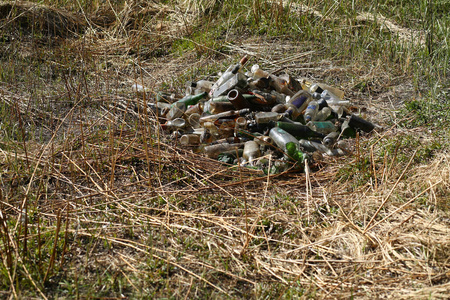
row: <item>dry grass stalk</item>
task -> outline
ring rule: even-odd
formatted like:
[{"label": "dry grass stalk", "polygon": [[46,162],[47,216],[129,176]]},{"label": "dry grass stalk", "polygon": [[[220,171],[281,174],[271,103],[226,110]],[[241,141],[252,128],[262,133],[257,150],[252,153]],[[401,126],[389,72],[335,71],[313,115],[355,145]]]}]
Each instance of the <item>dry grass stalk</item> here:
[{"label": "dry grass stalk", "polygon": [[[24,95],[2,86],[2,103],[8,108],[14,106],[35,125],[48,118],[50,136],[44,141],[26,141],[27,153],[20,147],[1,149],[4,172],[0,179],[3,188],[0,207],[2,244],[2,263],[11,266],[24,265],[25,277],[6,268],[10,283],[27,277],[41,296],[47,297],[41,285],[53,280],[51,273],[63,274],[67,279],[80,274],[95,283],[95,273],[123,275],[135,295],[139,295],[142,284],[150,282],[146,290],[164,281],[164,287],[150,291],[161,297],[172,292],[177,297],[201,297],[202,293],[193,287],[205,285],[204,294],[239,298],[249,294],[259,298],[281,298],[289,292],[327,298],[420,297],[427,295],[444,298],[448,282],[449,224],[447,211],[439,208],[447,205],[450,188],[449,154],[445,152],[422,166],[413,161],[401,161],[397,150],[380,161],[377,152],[385,140],[396,136],[397,132],[389,130],[374,143],[364,136],[357,140],[352,156],[341,158],[323,158],[304,173],[285,173],[277,175],[265,175],[258,171],[225,165],[176,145],[162,130],[148,103],[154,98],[142,99],[127,91],[112,92],[102,86],[112,84],[104,69],[94,69],[90,78],[105,78],[97,87],[92,79],[85,90],[75,80],[86,81],[81,72],[66,80],[62,93],[48,101],[57,108],[57,101],[70,98],[72,107],[53,115],[40,106],[26,103]],[[132,47],[133,31],[126,27],[140,15],[156,15],[157,5],[136,1],[119,11],[115,11],[111,30],[95,48],[96,31],[87,40],[87,52],[97,48],[91,59],[96,62],[102,55],[113,62],[118,74],[128,76],[125,82],[135,82],[134,73],[140,73],[140,80],[154,86],[171,74],[182,74],[191,62],[180,59],[172,63],[145,61],[125,63],[126,54]],[[282,58],[283,51],[293,51],[294,46],[279,50],[252,41],[237,48],[254,54],[273,67],[288,63],[320,73],[340,71],[325,62],[308,64],[312,51],[301,53],[290,59]],[[38,243],[42,251],[50,249],[52,261],[38,260],[45,263],[44,283],[36,280],[19,249],[23,249],[22,210],[24,199],[28,199],[28,243]],[[366,175],[370,178],[361,183],[354,177],[345,178],[342,170],[347,170],[352,176]],[[9,294],[20,297],[13,283]],[[165,12],[183,15],[182,11],[172,11],[168,7]],[[374,67],[369,76],[376,76],[380,70]],[[18,145],[15,140],[5,142],[5,146]],[[15,169],[25,174],[16,179]],[[122,45],[115,56],[115,45]],[[180,21],[178,29],[187,25]],[[77,47],[83,42],[72,41]],[[366,157],[369,165],[363,169]],[[333,5],[327,16],[335,10]]]}]

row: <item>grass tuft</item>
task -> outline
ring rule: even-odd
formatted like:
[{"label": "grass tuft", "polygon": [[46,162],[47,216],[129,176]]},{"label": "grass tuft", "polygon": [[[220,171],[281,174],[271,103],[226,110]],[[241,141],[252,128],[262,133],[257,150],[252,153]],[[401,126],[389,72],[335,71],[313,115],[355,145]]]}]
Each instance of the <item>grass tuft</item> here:
[{"label": "grass tuft", "polygon": [[[449,288],[448,271],[450,169],[449,154],[449,31],[448,1],[315,1],[309,2],[248,0],[226,1],[150,1],[5,1],[0,4],[0,274],[0,296],[11,298],[231,298],[426,298],[444,299]],[[350,155],[338,158],[318,157],[308,173],[261,174],[252,169],[229,167],[180,146],[162,127],[151,106],[160,90],[182,96],[186,82],[212,78],[244,55],[250,56],[249,66],[256,63],[269,72],[285,71],[295,77],[324,82],[344,90],[347,98],[361,115],[385,128],[347,141]],[[130,88],[136,82],[150,89],[145,95],[139,95]]]}]

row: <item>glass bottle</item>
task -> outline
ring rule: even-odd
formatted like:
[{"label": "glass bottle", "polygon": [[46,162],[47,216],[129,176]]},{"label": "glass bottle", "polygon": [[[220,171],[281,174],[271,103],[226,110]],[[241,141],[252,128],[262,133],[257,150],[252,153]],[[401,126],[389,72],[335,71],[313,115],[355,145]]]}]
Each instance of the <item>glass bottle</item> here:
[{"label": "glass bottle", "polygon": [[204,104],[205,103],[196,103],[198,104],[188,106],[188,107],[184,113],[186,116],[190,116],[190,115],[195,113],[200,114],[203,112]]},{"label": "glass bottle", "polygon": [[[238,90],[237,89],[233,89],[229,91],[227,95],[227,100],[237,109],[251,108],[251,105],[247,98]],[[253,95],[250,96],[254,97]]]},{"label": "glass bottle", "polygon": [[276,145],[284,152],[286,156],[292,160],[302,163],[304,159],[304,155],[301,150],[300,145],[297,139],[293,136],[284,130],[278,127],[274,127],[269,131],[269,136]]},{"label": "glass bottle", "polygon": [[204,116],[200,118],[200,123],[209,122],[213,122],[221,118],[230,118],[235,117],[244,116],[249,113],[250,113],[250,109],[243,109],[241,110],[236,110],[219,113],[214,115],[210,115]]},{"label": "glass bottle", "polygon": [[342,100],[344,97],[344,92],[341,90],[326,84],[322,83],[314,83],[310,81],[306,80],[302,80],[302,89],[307,90],[311,93],[321,93],[325,90],[327,90],[332,93],[340,99]]},{"label": "glass bottle", "polygon": [[213,96],[216,90],[223,84],[231,78],[236,74],[243,69],[243,67],[248,60],[248,56],[244,56],[240,61],[239,63],[235,65],[231,65],[221,76],[212,86],[210,92],[209,91],[210,96]]},{"label": "glass bottle", "polygon": [[198,103],[199,101],[207,96],[207,95],[206,91],[202,93],[194,96],[190,95],[184,97],[176,102],[172,104],[171,108],[167,114],[166,117],[168,120],[172,120],[181,117],[186,110],[189,105],[194,105]]},{"label": "glass bottle", "polygon": [[319,106],[317,102],[314,100],[308,104],[308,105],[304,113],[304,119],[307,124],[310,121],[314,120],[315,117],[318,111]]},{"label": "glass bottle", "polygon": [[321,98],[325,100],[328,104],[329,105],[345,105],[349,104],[349,101],[345,101],[340,98],[328,90],[324,90],[321,94]]},{"label": "glass bottle", "polygon": [[218,87],[214,90],[212,96],[214,97],[218,97],[223,95],[227,95],[230,90],[237,88],[246,88],[248,84],[247,82],[247,78],[244,74],[237,72],[239,73],[233,74],[233,76],[223,83]]},{"label": "glass bottle", "polygon": [[325,136],[322,142],[327,148],[332,148],[336,142],[340,134],[339,132],[332,132]]},{"label": "glass bottle", "polygon": [[283,115],[288,118],[295,121],[296,120],[297,120],[300,115],[300,111],[298,109],[295,105],[289,103],[285,105],[287,109],[286,110]]},{"label": "glass bottle", "polygon": [[232,110],[236,109],[235,108],[231,102],[226,99],[224,100],[226,101],[213,101],[212,99],[204,103],[204,112],[208,114],[216,114]]},{"label": "glass bottle", "polygon": [[349,122],[348,119],[345,119],[341,126],[341,132],[340,134],[341,136],[353,138],[356,137],[356,130],[353,128],[349,126]]},{"label": "glass bottle", "polygon": [[376,126],[372,123],[362,118],[355,115],[351,115],[348,120],[348,125],[353,128],[359,129],[367,133],[371,132],[375,127]]},{"label": "glass bottle", "polygon": [[166,123],[162,125],[163,129],[174,130],[178,130],[183,129],[186,125],[186,121],[182,118],[175,118],[177,119],[169,120]]},{"label": "glass bottle", "polygon": [[239,136],[241,131],[244,130],[246,130],[247,126],[247,120],[243,117],[238,117],[235,121],[235,123],[234,136],[237,137]]},{"label": "glass bottle", "polygon": [[247,141],[244,146],[243,157],[245,160],[251,164],[253,164],[253,161],[259,157],[261,156],[260,148],[258,143],[254,141]]},{"label": "glass bottle", "polygon": [[255,120],[258,125],[263,124],[267,124],[271,121],[277,121],[280,117],[281,116],[279,113],[273,112],[257,112],[255,116]]},{"label": "glass bottle", "polygon": [[272,74],[270,74],[269,77],[271,79],[270,84],[271,87],[275,89],[278,93],[282,93],[282,94],[290,96],[294,95],[294,92],[288,88],[288,83],[286,80]]},{"label": "glass bottle", "polygon": [[300,90],[292,96],[291,97],[289,100],[289,103],[292,104],[298,108],[299,112],[302,112],[308,105],[312,100],[312,98],[311,94],[304,90]]},{"label": "glass bottle", "polygon": [[314,119],[314,121],[324,121],[330,116],[332,112],[331,108],[327,107],[325,107],[320,110],[319,110]]},{"label": "glass bottle", "polygon": [[271,112],[282,113],[284,113],[287,109],[288,108],[287,105],[283,104],[278,104],[274,106],[273,106],[271,110]]},{"label": "glass bottle", "polygon": [[188,122],[193,129],[200,128],[200,114],[196,113],[192,113],[188,118]]},{"label": "glass bottle", "polygon": [[198,94],[202,92],[206,92],[209,93],[214,83],[215,82],[204,80],[199,80],[199,81],[191,83],[191,87],[195,89],[194,92],[194,94]]},{"label": "glass bottle", "polygon": [[309,127],[298,122],[291,123],[285,122],[277,122],[276,125],[278,127],[293,135],[294,137],[299,138],[324,138],[325,136],[324,134],[314,131]]},{"label": "glass bottle", "polygon": [[208,157],[213,158],[217,158],[219,154],[227,151],[234,150],[244,147],[245,143],[221,143],[223,144],[218,144],[210,145],[203,147],[202,152],[204,152]]},{"label": "glass bottle", "polygon": [[214,124],[218,129],[219,133],[219,136],[222,138],[230,137],[234,136],[235,122],[235,120],[233,119],[219,119],[215,121]]},{"label": "glass bottle", "polygon": [[306,124],[306,126],[307,126],[313,130],[320,133],[327,134],[334,131],[337,131],[337,129],[335,125],[330,121],[311,121]]},{"label": "glass bottle", "polygon": [[258,90],[254,90],[252,91],[255,96],[256,96],[256,100],[262,105],[269,105],[284,104],[286,103],[285,98],[286,100],[286,96],[282,94],[275,91],[272,91],[269,93]]},{"label": "glass bottle", "polygon": [[156,100],[157,102],[168,103],[172,103],[176,102],[176,95],[172,93],[173,94],[161,92],[158,92],[156,95]]},{"label": "glass bottle", "polygon": [[132,85],[133,92],[134,90],[139,96],[143,96],[145,93],[146,95],[151,92],[151,89],[148,88],[143,86],[140,84],[135,83],[135,84]]},{"label": "glass bottle", "polygon": [[186,134],[180,137],[180,144],[184,146],[196,146],[200,144],[200,135],[196,134]]},{"label": "glass bottle", "polygon": [[338,148],[339,149],[330,149],[323,145],[323,144],[312,141],[306,140],[300,140],[299,143],[303,149],[308,152],[313,152],[318,151],[325,154],[329,156],[341,156],[345,154],[343,150]]},{"label": "glass bottle", "polygon": [[251,69],[252,77],[254,79],[265,78],[269,77],[270,74],[268,72],[261,69],[258,64],[254,64]]}]

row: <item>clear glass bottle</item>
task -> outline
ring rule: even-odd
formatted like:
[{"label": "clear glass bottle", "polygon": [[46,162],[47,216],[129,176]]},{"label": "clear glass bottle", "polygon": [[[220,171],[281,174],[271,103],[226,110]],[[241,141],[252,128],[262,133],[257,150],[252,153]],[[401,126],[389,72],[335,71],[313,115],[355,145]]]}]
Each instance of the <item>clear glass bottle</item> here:
[{"label": "clear glass bottle", "polygon": [[337,141],[338,138],[340,134],[339,132],[332,132],[325,136],[322,142],[326,147],[331,149]]},{"label": "clear glass bottle", "polygon": [[242,117],[238,117],[235,121],[235,123],[234,136],[236,137],[240,136],[240,132],[247,129],[247,122],[248,122],[246,118]]},{"label": "clear glass bottle", "polygon": [[212,86],[210,92],[209,91],[210,96],[213,96],[216,90],[223,84],[231,78],[236,74],[241,71],[248,60],[248,56],[244,56],[240,61],[239,63],[235,65],[231,65],[221,76]]},{"label": "clear glass bottle", "polygon": [[269,77],[270,74],[268,72],[261,69],[258,64],[254,64],[251,69],[252,77],[254,79],[265,78]]},{"label": "clear glass bottle", "polygon": [[196,113],[192,113],[188,118],[188,122],[193,129],[196,129],[201,127],[200,124],[200,114]]},{"label": "clear glass bottle", "polygon": [[327,134],[332,132],[337,131],[337,129],[335,125],[330,121],[311,121],[306,124],[306,126],[317,132],[319,132],[323,134]]},{"label": "clear glass bottle", "polygon": [[229,91],[238,88],[242,88],[242,89],[246,88],[248,84],[247,81],[247,77],[243,74],[239,72],[235,74],[230,78],[214,90],[212,96],[214,97],[218,97],[223,95],[227,95]]},{"label": "clear glass bottle", "polygon": [[239,149],[244,147],[245,143],[221,143],[223,144],[218,144],[210,145],[203,147],[202,152],[206,154],[208,157],[213,158],[217,158],[219,154],[227,151]]},{"label": "clear glass bottle", "polygon": [[301,150],[300,145],[297,139],[293,136],[284,130],[278,127],[274,127],[269,131],[269,136],[272,140],[285,154],[289,159],[296,161],[302,164],[304,159],[304,155]]},{"label": "clear glass bottle", "polygon": [[186,125],[186,121],[182,118],[175,118],[177,119],[169,120],[166,123],[162,125],[163,129],[174,130],[178,130],[183,129]]},{"label": "clear glass bottle", "polygon": [[301,90],[296,93],[289,99],[289,103],[292,104],[298,108],[299,112],[302,112],[308,105],[312,100],[312,97],[310,93],[304,90]]},{"label": "clear glass bottle", "polygon": [[314,119],[314,121],[324,121],[330,116],[332,112],[331,108],[327,107],[325,107],[320,110],[319,110]]},{"label": "clear glass bottle", "polygon": [[214,83],[215,82],[204,80],[199,80],[199,81],[191,83],[191,87],[194,88],[194,94],[198,94],[204,92],[205,92],[209,93]]},{"label": "clear glass bottle", "polygon": [[311,94],[317,92],[317,93],[321,93],[325,90],[327,90],[335,95],[340,99],[342,100],[344,97],[344,92],[341,90],[326,84],[322,83],[315,83],[310,81],[306,79],[303,79],[301,83],[303,89],[309,91]]},{"label": "clear glass bottle", "polygon": [[145,93],[146,95],[149,94],[151,91],[152,90],[148,88],[143,86],[140,84],[135,83],[135,84],[132,85],[132,90],[138,94],[139,96],[143,96]]},{"label": "clear glass bottle", "polygon": [[221,118],[227,118],[243,116],[248,115],[246,114],[250,113],[250,109],[244,109],[240,110],[237,110],[229,111],[212,115],[202,116],[200,119],[200,123],[209,122],[213,122]]},{"label": "clear glass bottle", "polygon": [[324,145],[323,144],[308,140],[300,140],[299,143],[304,150],[305,148],[305,151],[312,152],[318,151],[329,156],[341,156],[345,154],[343,150],[339,149],[330,149],[328,148]]},{"label": "clear glass bottle", "polygon": [[187,109],[188,106],[197,104],[199,101],[207,96],[207,95],[206,91],[202,93],[194,96],[190,95],[184,97],[171,105],[171,108],[167,114],[166,117],[168,120],[172,120],[181,117]]},{"label": "clear glass bottle", "polygon": [[198,146],[200,143],[200,135],[196,134],[186,134],[180,137],[180,144],[184,146]]},{"label": "clear glass bottle", "polygon": [[253,161],[259,157],[261,156],[260,148],[258,143],[254,141],[247,141],[244,146],[243,157],[245,160],[251,164],[253,164]]},{"label": "clear glass bottle", "polygon": [[317,101],[313,100],[308,105],[304,113],[304,117],[305,123],[308,123],[310,121],[314,120],[319,108]]},{"label": "clear glass bottle", "polygon": [[257,112],[255,116],[255,120],[258,125],[263,124],[267,124],[271,121],[276,121],[282,116],[278,113],[274,112]]},{"label": "clear glass bottle", "polygon": [[333,105],[348,105],[349,103],[349,101],[345,101],[340,98],[328,90],[324,90],[321,94],[321,98],[325,100],[330,106]]}]

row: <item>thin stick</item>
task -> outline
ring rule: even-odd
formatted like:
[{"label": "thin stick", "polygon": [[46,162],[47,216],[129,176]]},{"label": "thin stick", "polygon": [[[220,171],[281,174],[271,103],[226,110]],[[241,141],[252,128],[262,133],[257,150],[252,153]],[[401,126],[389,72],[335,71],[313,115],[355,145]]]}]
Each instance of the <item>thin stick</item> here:
[{"label": "thin stick", "polygon": [[389,199],[395,189],[400,181],[401,180],[408,169],[414,158],[417,152],[417,149],[416,149],[412,156],[407,165],[404,169],[402,173],[390,191],[387,196],[382,202],[380,206],[372,217],[368,224],[366,226],[363,232],[366,233],[369,227],[372,223],[383,207]]},{"label": "thin stick", "polygon": [[309,203],[311,188],[311,184],[309,172],[308,160],[306,158],[305,161],[305,168],[306,192],[307,212],[308,226],[310,223],[310,203]]},{"label": "thin stick", "polygon": [[267,196],[268,189],[270,182],[271,162],[272,164],[272,155],[269,155],[269,162],[268,166],[267,177],[266,186],[264,190],[264,195],[263,200],[262,207],[265,207],[265,204]]},{"label": "thin stick", "polygon": [[430,186],[426,189],[408,201],[391,213],[389,214],[381,220],[366,229],[365,231],[367,231],[378,225],[383,222],[389,218],[393,215],[400,211],[405,207],[416,200],[419,197],[435,186],[441,183],[444,180],[441,180]]},{"label": "thin stick", "polygon": [[53,267],[56,255],[56,251],[59,233],[61,225],[61,211],[59,211],[57,217],[57,221],[55,233],[54,242],[52,252],[47,270],[43,280],[44,284],[46,282],[51,272],[52,267]]},{"label": "thin stick", "polygon": [[373,174],[375,186],[375,188],[376,190],[378,186],[377,179],[376,168],[374,156],[374,145],[375,144],[371,145],[370,150],[371,161]]},{"label": "thin stick", "polygon": [[[248,247],[250,239],[249,238],[248,218],[247,201],[246,192],[246,188],[244,184],[241,185],[242,189],[244,202],[245,220],[246,240],[246,241],[242,249],[240,254],[241,256],[245,254],[246,248]],[[240,182],[243,182],[242,177],[242,172],[239,158],[238,151],[236,148],[236,157],[238,157],[238,165],[240,180]]]}]

